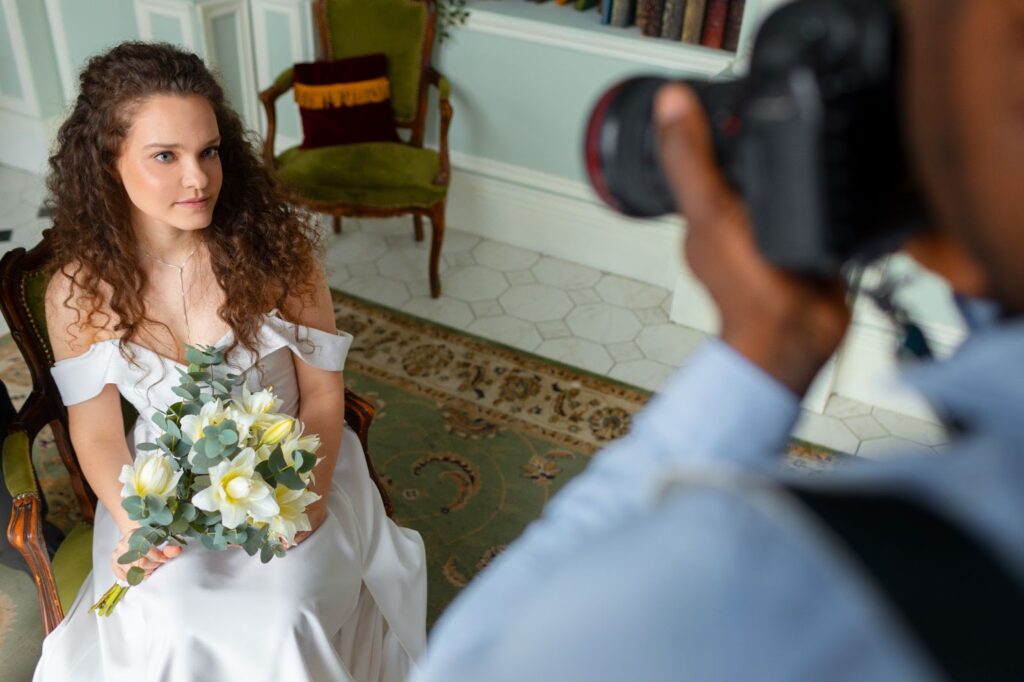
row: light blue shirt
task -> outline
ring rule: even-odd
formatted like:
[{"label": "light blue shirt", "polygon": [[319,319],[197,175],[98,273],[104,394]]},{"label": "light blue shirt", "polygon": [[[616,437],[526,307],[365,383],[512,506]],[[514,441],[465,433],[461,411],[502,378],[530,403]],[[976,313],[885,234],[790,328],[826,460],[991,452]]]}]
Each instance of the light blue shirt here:
[{"label": "light blue shirt", "polygon": [[[435,627],[415,682],[726,680],[918,680],[938,677],[921,648],[876,593],[876,588],[787,493],[773,482],[792,476],[777,465],[799,408],[795,396],[721,342],[712,342],[636,417],[631,433],[605,450],[546,507],[545,514],[463,591]],[[954,359],[918,371],[911,381],[941,409],[973,427],[943,456],[924,454],[882,464],[860,463],[813,478],[814,485],[896,490],[931,504],[977,533],[1024,578],[1024,323],[991,328],[971,337]]]}]

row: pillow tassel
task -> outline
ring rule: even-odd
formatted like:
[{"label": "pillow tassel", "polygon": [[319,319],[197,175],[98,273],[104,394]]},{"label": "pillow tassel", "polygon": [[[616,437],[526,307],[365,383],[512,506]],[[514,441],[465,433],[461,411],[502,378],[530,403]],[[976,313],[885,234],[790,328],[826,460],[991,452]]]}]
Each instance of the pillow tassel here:
[{"label": "pillow tassel", "polygon": [[294,88],[294,98],[298,105],[303,108],[316,110],[330,108],[349,107],[382,102],[390,98],[390,89],[389,80],[385,77],[345,83],[337,83],[322,85],[314,85],[295,83]]}]

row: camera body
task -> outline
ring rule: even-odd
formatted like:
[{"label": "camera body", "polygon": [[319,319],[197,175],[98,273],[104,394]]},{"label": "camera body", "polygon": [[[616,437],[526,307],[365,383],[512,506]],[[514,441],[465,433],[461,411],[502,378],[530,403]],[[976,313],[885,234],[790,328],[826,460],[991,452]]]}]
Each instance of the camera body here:
[{"label": "camera body", "polygon": [[[740,79],[717,82],[687,82],[696,92],[710,123],[716,155],[727,180],[740,192],[748,206],[759,251],[777,267],[810,275],[833,276],[850,260],[867,260],[898,247],[907,234],[924,226],[927,217],[906,156],[901,106],[899,21],[893,0],[795,0],[767,18],[756,39],[748,75]],[[657,134],[652,117],[654,96],[666,79],[639,76],[614,86],[597,102],[587,128],[585,147],[587,169],[596,192],[612,207],[630,216],[652,217],[676,211],[675,200],[660,167]]]}]

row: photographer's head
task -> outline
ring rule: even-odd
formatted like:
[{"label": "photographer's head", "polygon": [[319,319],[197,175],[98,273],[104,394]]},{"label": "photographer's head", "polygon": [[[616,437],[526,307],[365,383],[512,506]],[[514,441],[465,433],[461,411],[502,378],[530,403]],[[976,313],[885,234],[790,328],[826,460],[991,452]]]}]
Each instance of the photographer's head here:
[{"label": "photographer's head", "polygon": [[986,275],[986,289],[1009,314],[1024,314],[1024,281],[1021,264],[1024,254],[1024,2],[1018,0],[906,0],[902,3],[906,38],[906,75],[907,129],[915,164],[933,213],[940,224],[975,257]]}]

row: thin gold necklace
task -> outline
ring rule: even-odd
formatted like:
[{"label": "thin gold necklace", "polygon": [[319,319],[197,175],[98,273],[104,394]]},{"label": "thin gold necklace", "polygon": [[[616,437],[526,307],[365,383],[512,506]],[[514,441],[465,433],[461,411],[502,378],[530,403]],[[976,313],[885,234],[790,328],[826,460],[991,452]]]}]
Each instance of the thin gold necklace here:
[{"label": "thin gold necklace", "polygon": [[181,265],[176,265],[165,261],[151,253],[140,245],[140,248],[144,254],[163,265],[177,270],[178,272],[181,297],[183,314],[186,331],[186,336],[185,343],[189,344],[191,340],[190,324],[186,300],[186,296],[183,273],[184,268],[198,249],[198,245],[191,251]]}]

